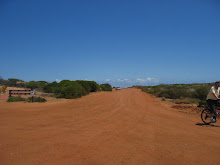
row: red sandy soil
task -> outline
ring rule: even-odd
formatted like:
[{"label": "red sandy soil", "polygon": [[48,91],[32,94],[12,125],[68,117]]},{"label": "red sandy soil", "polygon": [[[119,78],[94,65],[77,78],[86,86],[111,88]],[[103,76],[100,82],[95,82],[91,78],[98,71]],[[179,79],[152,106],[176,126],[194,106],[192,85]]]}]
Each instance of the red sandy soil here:
[{"label": "red sandy soil", "polygon": [[7,100],[9,96],[9,94],[7,93],[3,93],[5,94],[0,94],[0,100]]},{"label": "red sandy soil", "polygon": [[3,165],[177,165],[198,165],[220,165],[220,125],[216,124],[211,126],[202,124],[199,114],[181,113],[168,105],[137,89],[122,89],[121,91],[105,92],[96,92],[76,100],[62,100],[58,102],[36,103],[10,103],[0,100],[0,164]]}]

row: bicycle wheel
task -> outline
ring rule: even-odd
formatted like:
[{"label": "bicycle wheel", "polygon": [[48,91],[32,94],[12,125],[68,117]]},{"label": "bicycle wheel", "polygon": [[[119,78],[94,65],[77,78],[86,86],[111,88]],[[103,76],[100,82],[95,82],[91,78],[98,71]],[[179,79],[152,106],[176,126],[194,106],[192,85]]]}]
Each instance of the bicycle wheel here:
[{"label": "bicycle wheel", "polygon": [[211,116],[210,115],[210,111],[208,109],[204,109],[201,114],[201,118],[204,123],[206,124],[210,124],[211,123],[210,120]]}]

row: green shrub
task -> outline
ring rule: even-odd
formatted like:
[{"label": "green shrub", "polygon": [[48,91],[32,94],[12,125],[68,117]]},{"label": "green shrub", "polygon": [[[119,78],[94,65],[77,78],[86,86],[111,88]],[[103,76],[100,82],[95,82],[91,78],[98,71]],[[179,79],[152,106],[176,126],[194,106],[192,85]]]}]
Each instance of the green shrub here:
[{"label": "green shrub", "polygon": [[17,82],[23,82],[23,80],[11,78],[9,78],[7,82],[7,86],[11,86],[16,87],[17,86]]},{"label": "green shrub", "polygon": [[38,81],[38,83],[41,89],[43,89],[48,83],[49,82],[43,81]]},{"label": "green shrub", "polygon": [[80,84],[85,90],[87,94],[92,91],[92,87],[89,82],[90,81],[79,80],[75,81]]},{"label": "green shrub", "polygon": [[22,81],[17,81],[16,83],[16,87],[18,87],[25,88],[26,84],[26,82]]},{"label": "green shrub", "polygon": [[58,94],[60,93],[62,88],[58,86],[53,86],[55,87],[51,87],[51,93]]},{"label": "green shrub", "polygon": [[178,103],[196,103],[201,104],[205,102],[199,102],[201,101],[205,101],[208,93],[210,89],[213,84],[212,83],[208,83],[206,84],[182,84],[164,85],[165,84],[154,86],[135,86],[135,87],[140,89],[145,92],[152,94],[158,97],[162,97],[170,99],[175,99],[175,102]]},{"label": "green shrub", "polygon": [[26,99],[19,96],[17,97],[12,96],[8,98],[7,102],[13,102],[22,101],[26,101]]},{"label": "green shrub", "polygon": [[35,88],[40,88],[40,86],[38,82],[34,81],[29,81],[31,82],[26,83],[26,88],[37,89]]},{"label": "green shrub", "polygon": [[59,95],[58,94],[57,98],[64,98],[69,99],[78,98],[84,95],[86,95],[86,91],[85,90],[79,83],[73,81],[69,83],[68,81],[68,83],[69,85],[66,84],[66,83],[61,85],[64,85],[61,87],[61,91]]},{"label": "green shrub", "polygon": [[85,91],[89,93],[90,92],[94,92],[99,91],[100,87],[99,84],[98,84],[94,81],[87,81],[81,80],[77,80],[76,82],[83,86],[85,90]]},{"label": "green shrub", "polygon": [[[45,102],[48,101],[44,98],[40,97],[33,97],[33,102]],[[29,102],[32,102],[32,97],[30,97],[26,100]]]},{"label": "green shrub", "polygon": [[61,87],[65,87],[70,86],[72,81],[68,80],[62,80],[59,84],[58,82],[58,86]]},{"label": "green shrub", "polygon": [[206,85],[207,86],[201,86],[196,89],[196,93],[195,97],[201,100],[205,101],[208,93],[211,87],[210,87]]},{"label": "green shrub", "polygon": [[94,81],[88,81],[90,88],[91,86],[91,91],[89,92],[95,92],[100,90],[100,88],[99,84],[98,84]]},{"label": "green shrub", "polygon": [[100,87],[99,86],[96,82],[92,81],[88,81],[78,80],[76,81],[64,80],[59,83],[55,82],[47,84],[43,87],[44,92],[48,93],[52,93],[56,94],[56,97],[59,98],[65,98],[69,99],[76,98],[83,96],[89,93],[90,92],[94,92],[98,91]]},{"label": "green shrub", "polygon": [[60,88],[58,83],[55,81],[53,82],[48,84],[43,87],[43,91],[47,93],[60,93],[61,89],[60,90],[56,88]]},{"label": "green shrub", "polygon": [[107,84],[101,84],[100,86],[101,90],[106,91],[112,91],[112,86],[110,84],[106,83]]}]

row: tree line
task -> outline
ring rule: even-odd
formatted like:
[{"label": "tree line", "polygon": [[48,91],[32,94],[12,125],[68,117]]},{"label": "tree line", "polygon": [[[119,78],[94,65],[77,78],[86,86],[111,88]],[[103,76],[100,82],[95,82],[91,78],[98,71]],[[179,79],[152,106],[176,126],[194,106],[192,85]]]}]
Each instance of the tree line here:
[{"label": "tree line", "polygon": [[0,85],[6,85],[10,87],[14,87],[29,88],[33,89],[47,93],[53,93],[55,97],[60,98],[72,99],[73,98],[78,98],[85,95],[89,94],[90,92],[105,91],[112,91],[112,86],[109,84],[100,84],[100,85],[94,81],[88,81],[80,80],[72,81],[68,80],[64,80],[58,83],[59,82],[53,81],[55,82],[39,81],[34,81],[26,82],[22,80],[13,78],[9,78],[8,80],[4,80],[1,76],[0,78]]}]

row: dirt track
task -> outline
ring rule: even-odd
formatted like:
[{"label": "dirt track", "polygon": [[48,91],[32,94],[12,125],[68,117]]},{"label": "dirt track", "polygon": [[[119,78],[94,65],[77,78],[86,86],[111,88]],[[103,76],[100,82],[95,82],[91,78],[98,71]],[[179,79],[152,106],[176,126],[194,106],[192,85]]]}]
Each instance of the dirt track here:
[{"label": "dirt track", "polygon": [[141,165],[181,164],[220,165],[220,128],[216,122],[215,127],[195,124],[200,123],[200,116],[178,112],[157,101],[149,95],[136,89],[124,89],[120,91],[94,93],[79,99],[55,103],[12,103],[0,102],[0,164],[4,165],[101,165]]}]

